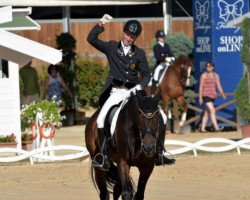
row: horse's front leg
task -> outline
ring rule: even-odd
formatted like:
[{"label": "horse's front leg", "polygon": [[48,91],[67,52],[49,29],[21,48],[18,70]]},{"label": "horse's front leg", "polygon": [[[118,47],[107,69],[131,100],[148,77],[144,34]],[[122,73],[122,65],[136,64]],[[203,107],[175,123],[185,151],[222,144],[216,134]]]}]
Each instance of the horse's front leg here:
[{"label": "horse's front leg", "polygon": [[139,168],[138,166],[139,170],[140,173],[138,182],[137,191],[135,195],[134,200],[142,200],[144,199],[144,195],[147,182],[154,168],[154,159],[152,162],[146,165],[141,165]]},{"label": "horse's front leg", "polygon": [[183,126],[185,121],[186,121],[187,112],[188,108],[188,105],[186,104],[184,96],[181,96],[177,98],[177,101],[179,104],[180,105],[183,107],[183,112],[181,118],[181,122],[180,120],[179,124],[181,128]]},{"label": "horse's front leg", "polygon": [[127,161],[123,159],[122,158],[118,164],[117,162],[118,171],[121,182],[122,188],[122,200],[131,200],[133,197],[133,185],[129,175],[130,167]]}]

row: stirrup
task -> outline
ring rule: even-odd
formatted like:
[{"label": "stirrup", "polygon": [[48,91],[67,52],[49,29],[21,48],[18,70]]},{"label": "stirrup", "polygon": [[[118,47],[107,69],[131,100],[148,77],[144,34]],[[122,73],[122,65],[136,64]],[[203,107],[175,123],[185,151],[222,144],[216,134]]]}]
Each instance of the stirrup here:
[{"label": "stirrup", "polygon": [[108,156],[101,153],[99,153],[93,158],[92,162],[92,166],[93,166],[100,169],[104,171],[109,171],[110,165],[110,163],[108,161]]}]

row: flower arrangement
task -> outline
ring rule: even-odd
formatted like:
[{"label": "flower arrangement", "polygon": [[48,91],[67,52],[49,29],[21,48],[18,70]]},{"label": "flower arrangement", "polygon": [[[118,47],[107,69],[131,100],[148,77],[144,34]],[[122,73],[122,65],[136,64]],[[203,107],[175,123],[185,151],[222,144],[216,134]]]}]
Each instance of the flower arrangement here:
[{"label": "flower arrangement", "polygon": [[60,115],[60,110],[59,106],[60,102],[51,101],[45,100],[41,100],[43,101],[35,102],[34,102],[28,105],[24,105],[21,110],[21,119],[22,129],[23,131],[28,128],[31,128],[36,119],[36,115],[38,112],[42,113],[42,118],[43,122],[47,124],[51,124],[57,127],[59,127],[63,124],[61,122],[64,118],[65,117]]},{"label": "flower arrangement", "polygon": [[22,132],[21,140],[22,138],[22,142],[34,141],[33,140],[33,139],[32,135],[26,132],[24,132],[23,134]]},{"label": "flower arrangement", "polygon": [[16,135],[15,137],[14,133],[9,134],[11,135],[1,135],[0,138],[0,143],[13,143],[11,142],[15,143],[16,141]]}]

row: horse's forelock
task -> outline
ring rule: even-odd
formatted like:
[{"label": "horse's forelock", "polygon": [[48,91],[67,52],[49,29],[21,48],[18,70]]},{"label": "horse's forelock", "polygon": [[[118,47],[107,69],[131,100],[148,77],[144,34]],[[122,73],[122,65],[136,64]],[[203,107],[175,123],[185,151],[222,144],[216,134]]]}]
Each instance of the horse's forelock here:
[{"label": "horse's forelock", "polygon": [[148,112],[152,112],[158,110],[158,105],[160,98],[160,97],[158,94],[156,97],[146,96],[148,95],[144,96],[142,96],[139,92],[137,95],[138,103],[138,107],[143,111]]}]

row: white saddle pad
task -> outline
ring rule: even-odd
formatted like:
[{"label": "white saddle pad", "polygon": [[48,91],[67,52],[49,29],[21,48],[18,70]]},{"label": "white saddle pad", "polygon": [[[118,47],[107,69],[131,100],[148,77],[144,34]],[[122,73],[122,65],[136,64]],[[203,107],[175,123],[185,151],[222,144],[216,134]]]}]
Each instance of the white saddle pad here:
[{"label": "white saddle pad", "polygon": [[116,125],[117,119],[121,109],[122,109],[127,102],[128,100],[128,98],[124,99],[126,100],[123,100],[119,107],[116,111],[112,120],[110,130],[111,135],[113,136]]},{"label": "white saddle pad", "polygon": [[[160,85],[165,74],[168,68],[167,66],[164,70],[164,71],[161,76],[159,80],[158,85]],[[148,86],[152,86],[152,82],[153,76],[152,76],[150,81],[148,85]]]}]

